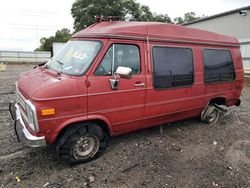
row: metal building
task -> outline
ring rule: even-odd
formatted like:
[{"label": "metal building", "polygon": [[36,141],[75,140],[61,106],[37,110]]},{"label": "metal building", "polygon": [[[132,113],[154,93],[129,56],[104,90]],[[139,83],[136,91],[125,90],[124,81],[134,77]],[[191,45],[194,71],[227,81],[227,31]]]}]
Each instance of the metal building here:
[{"label": "metal building", "polygon": [[186,23],[183,24],[184,26],[201,29],[218,33],[222,34],[236,37],[241,43],[241,48],[245,72],[250,74],[250,6],[246,6],[248,7],[244,7],[237,9],[225,12],[193,21]]}]

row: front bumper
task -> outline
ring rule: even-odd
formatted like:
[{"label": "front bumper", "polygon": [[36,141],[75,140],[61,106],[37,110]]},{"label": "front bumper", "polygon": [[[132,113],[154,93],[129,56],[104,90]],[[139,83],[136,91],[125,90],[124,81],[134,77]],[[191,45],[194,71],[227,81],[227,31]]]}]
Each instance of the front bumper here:
[{"label": "front bumper", "polygon": [[37,147],[46,146],[47,144],[44,136],[40,137],[35,136],[31,134],[24,124],[24,123],[20,114],[19,108],[18,105],[13,102],[12,101],[9,105],[9,110],[11,114],[12,118],[15,122],[14,126],[15,132],[19,142],[21,142],[28,146],[33,147]]}]

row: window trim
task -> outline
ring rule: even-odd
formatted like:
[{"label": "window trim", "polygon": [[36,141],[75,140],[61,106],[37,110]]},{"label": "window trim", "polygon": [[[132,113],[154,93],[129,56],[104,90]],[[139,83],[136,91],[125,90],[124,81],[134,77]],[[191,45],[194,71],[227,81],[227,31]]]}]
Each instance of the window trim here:
[{"label": "window trim", "polygon": [[[117,42],[112,42],[108,47],[106,51],[105,51],[103,56],[97,66],[93,73],[94,76],[99,76],[97,77],[104,76],[113,76],[114,71],[111,75],[96,75],[96,72],[97,70],[100,66],[108,51],[112,46],[112,45],[116,44],[125,45],[132,45],[137,47],[139,51],[139,62],[140,72],[137,74],[132,74],[132,76],[141,75],[142,73],[142,66],[141,49],[139,44],[133,43],[124,43],[120,42],[116,43]],[[112,66],[111,68],[113,69]]]},{"label": "window trim", "polygon": [[[206,85],[218,84],[223,83],[231,83],[236,80],[236,77],[235,64],[234,60],[232,56],[231,49],[227,48],[202,48],[202,56],[203,72],[203,83]],[[233,63],[234,74],[234,78],[231,80],[223,81],[207,82],[205,80],[205,55],[204,57],[205,50],[214,50],[225,51],[229,51],[229,53]]]},{"label": "window trim", "polygon": [[[156,91],[163,90],[175,89],[184,88],[191,88],[195,83],[195,63],[194,52],[192,47],[182,46],[178,46],[164,45],[160,45],[152,44],[151,47],[151,54],[152,70],[152,86]],[[187,49],[191,50],[192,56],[192,65],[193,71],[192,69],[193,75],[193,82],[191,84],[176,86],[172,87],[160,88],[155,88],[154,85],[154,81],[155,77],[154,79],[155,71],[153,57],[153,48],[155,47],[170,48]]]}]

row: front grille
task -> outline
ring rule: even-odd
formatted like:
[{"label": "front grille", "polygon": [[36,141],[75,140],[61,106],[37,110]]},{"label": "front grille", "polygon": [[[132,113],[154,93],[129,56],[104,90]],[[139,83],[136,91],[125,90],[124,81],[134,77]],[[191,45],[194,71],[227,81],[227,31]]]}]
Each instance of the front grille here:
[{"label": "front grille", "polygon": [[18,90],[17,88],[16,93],[16,101],[19,106],[23,108],[22,109],[26,111],[26,104],[25,99]]},{"label": "front grille", "polygon": [[23,121],[24,121],[24,124],[30,127],[30,128],[36,132],[40,131],[39,130],[37,117],[36,110],[35,106],[19,92],[18,87],[16,87],[16,104],[17,104],[20,111],[21,116]]},{"label": "front grille", "polygon": [[20,93],[18,89],[16,89],[16,101],[17,105],[21,108],[19,108],[20,112],[20,114],[22,118],[26,125],[27,123],[28,125],[27,113],[26,104],[26,100],[22,94]]}]

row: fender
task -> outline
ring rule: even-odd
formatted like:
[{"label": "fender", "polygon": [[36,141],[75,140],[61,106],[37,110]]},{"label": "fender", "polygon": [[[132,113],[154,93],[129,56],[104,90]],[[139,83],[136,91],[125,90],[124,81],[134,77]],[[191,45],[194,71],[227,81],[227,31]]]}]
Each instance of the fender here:
[{"label": "fender", "polygon": [[106,125],[108,127],[110,136],[114,135],[114,131],[113,130],[112,125],[108,118],[104,117],[106,116],[91,114],[93,115],[88,115],[88,120],[99,120],[103,121]]},{"label": "fender", "polygon": [[56,127],[52,134],[48,137],[46,137],[46,140],[48,144],[50,144],[54,143],[57,137],[63,129],[71,124],[79,122],[88,121],[88,119],[87,115],[83,115],[85,116],[72,117],[74,118],[67,119],[61,122]]},{"label": "fender", "polygon": [[106,117],[99,115],[97,115],[93,114],[93,115],[86,116],[88,115],[76,117],[68,119],[59,124],[55,130],[54,130],[53,134],[50,135],[52,136],[47,137],[46,140],[48,144],[54,143],[56,139],[62,130],[68,126],[72,125],[70,124],[81,122],[95,120],[100,120],[106,124],[109,130],[109,132],[111,136],[115,134],[114,133],[110,122]]}]

